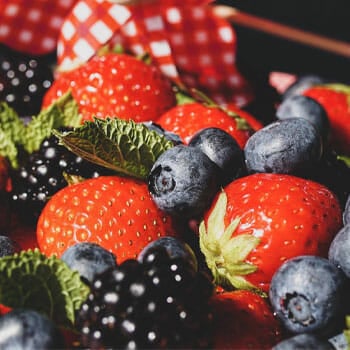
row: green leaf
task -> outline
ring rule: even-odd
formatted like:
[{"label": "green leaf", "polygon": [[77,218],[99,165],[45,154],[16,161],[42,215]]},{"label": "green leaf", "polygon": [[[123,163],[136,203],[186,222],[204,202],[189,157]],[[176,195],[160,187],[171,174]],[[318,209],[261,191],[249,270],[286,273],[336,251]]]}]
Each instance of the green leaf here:
[{"label": "green leaf", "polygon": [[37,116],[33,116],[31,121],[26,125],[15,111],[4,102],[0,102],[0,155],[7,157],[12,167],[17,168],[19,164],[19,149],[23,149],[30,154],[38,149],[45,138],[50,136],[53,129],[57,129],[61,127],[78,127],[81,123],[81,117],[78,112],[78,106],[70,93],[68,92],[58,99],[50,106],[46,109],[41,111]]},{"label": "green leaf", "polygon": [[216,201],[215,205],[210,214],[207,221],[207,228],[208,234],[218,238],[218,239],[221,237],[225,230],[224,218],[226,213],[227,201],[227,196],[225,192],[221,191]]},{"label": "green leaf", "polygon": [[172,142],[168,140],[163,136],[154,131],[149,130],[146,126],[140,123],[136,123],[132,120],[128,121],[117,118],[112,118],[100,119],[96,118],[91,122],[87,122],[83,125],[70,132],[64,133],[54,132],[59,139],[60,143],[77,155],[89,161],[113,170],[121,175],[135,177],[145,181],[156,159],[166,150],[174,146]]},{"label": "green leaf", "polygon": [[326,84],[322,85],[324,86],[338,92],[341,92],[345,94],[350,95],[350,85],[348,85],[340,83],[331,83],[330,84]]},{"label": "green leaf", "polygon": [[258,288],[254,286],[243,277],[256,272],[259,267],[245,260],[248,256],[260,243],[260,239],[250,234],[234,234],[240,223],[240,218],[235,218],[226,227],[225,218],[227,207],[227,195],[223,189],[217,198],[214,206],[211,210],[210,214],[207,220],[207,228],[203,219],[199,227],[199,235],[200,251],[205,255],[206,262],[214,277],[214,283],[231,288],[258,290]]},{"label": "green leaf", "polygon": [[196,102],[196,99],[192,97],[189,93],[182,90],[178,90],[175,95],[176,97],[177,105],[181,105],[185,104],[192,103]]},{"label": "green leaf", "polygon": [[68,92],[55,101],[52,105],[40,112],[37,116],[32,118],[31,122],[27,126],[24,133],[23,146],[28,153],[31,153],[39,148],[42,141],[46,138],[50,136],[53,129],[57,129],[61,127],[77,127],[81,125],[81,117],[78,112],[78,106],[70,93]]},{"label": "green leaf", "polygon": [[0,102],[0,129],[6,136],[6,138],[10,139],[14,143],[20,143],[24,130],[25,126],[23,122],[15,111],[15,110],[8,106],[6,102]]},{"label": "green leaf", "polygon": [[18,163],[18,150],[16,145],[14,142],[4,130],[0,129],[0,155],[7,158],[13,168],[17,168],[19,164]]},{"label": "green leaf", "polygon": [[234,237],[230,239],[230,241],[222,245],[222,255],[224,256],[225,260],[236,264],[241,262],[246,259],[250,252],[255,249],[260,242],[260,239],[252,235],[248,234],[242,234]]},{"label": "green leaf", "polygon": [[348,344],[348,347],[346,348],[350,349],[350,316],[348,315],[347,315],[345,320],[346,322],[346,328],[343,333],[344,333],[346,340]]},{"label": "green leaf", "polygon": [[16,112],[4,102],[0,102],[0,156],[7,157],[10,163],[14,167],[18,167],[18,153],[17,144],[20,143],[24,133],[25,126],[24,124]]},{"label": "green leaf", "polygon": [[350,167],[350,157],[348,156],[342,155],[338,155],[337,158],[342,161],[349,167]]},{"label": "green leaf", "polygon": [[59,325],[66,327],[71,327],[74,325],[75,315],[81,304],[86,299],[89,292],[89,287],[83,283],[78,272],[72,270],[61,260],[53,256],[48,258],[37,249],[35,249],[0,258],[0,303],[12,308],[31,308],[46,315]]}]

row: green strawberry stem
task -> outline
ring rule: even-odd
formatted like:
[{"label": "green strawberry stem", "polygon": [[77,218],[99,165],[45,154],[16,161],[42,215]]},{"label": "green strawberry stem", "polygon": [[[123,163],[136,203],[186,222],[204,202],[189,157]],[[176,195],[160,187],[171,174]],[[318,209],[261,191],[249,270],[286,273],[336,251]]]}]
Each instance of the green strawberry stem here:
[{"label": "green strawberry stem", "polygon": [[260,242],[259,238],[248,234],[233,235],[239,224],[240,219],[236,218],[226,228],[224,220],[227,206],[227,196],[224,189],[218,197],[215,205],[208,218],[206,227],[204,219],[200,224],[199,228],[200,240],[200,248],[213,275],[215,283],[226,288],[247,289],[256,291],[262,293],[259,289],[246,280],[245,276],[253,273],[257,270],[257,266],[245,261],[250,252],[256,248]]},{"label": "green strawberry stem", "polygon": [[247,120],[241,117],[236,113],[224,107],[219,105],[203,92],[194,88],[187,90],[178,90],[176,96],[178,105],[197,102],[201,103],[208,107],[213,108],[217,108],[221,110],[227,114],[231,117],[234,118],[237,124],[237,130],[250,130],[252,129]]}]

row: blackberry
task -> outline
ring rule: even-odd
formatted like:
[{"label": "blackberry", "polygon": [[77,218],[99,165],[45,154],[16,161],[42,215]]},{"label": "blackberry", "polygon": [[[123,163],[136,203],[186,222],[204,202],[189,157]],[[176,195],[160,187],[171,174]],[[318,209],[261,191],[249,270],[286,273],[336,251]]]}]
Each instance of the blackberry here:
[{"label": "blackberry", "polygon": [[44,139],[39,149],[29,155],[23,165],[17,169],[13,169],[11,173],[12,188],[11,197],[11,205],[19,217],[30,223],[36,221],[44,206],[52,195],[67,185],[64,173],[71,175],[78,175],[84,178],[91,178],[109,174],[111,171],[87,161],[76,155],[63,146],[59,145],[58,139],[53,135],[48,138]]},{"label": "blackberry", "polygon": [[158,246],[148,252],[141,262],[135,259],[126,260],[115,268],[110,269],[97,276],[92,283],[90,294],[77,313],[76,326],[81,335],[81,346],[93,349],[104,349],[108,348],[119,349],[160,349],[209,348],[211,344],[211,335],[212,313],[208,302],[213,292],[213,286],[208,276],[201,271],[197,271],[186,259],[170,257],[165,247]]},{"label": "blackberry", "polygon": [[43,96],[51,85],[53,81],[53,74],[52,69],[46,60],[37,57],[25,55],[0,46],[0,100],[6,102],[10,106],[21,116],[27,116],[39,114],[41,108]]}]

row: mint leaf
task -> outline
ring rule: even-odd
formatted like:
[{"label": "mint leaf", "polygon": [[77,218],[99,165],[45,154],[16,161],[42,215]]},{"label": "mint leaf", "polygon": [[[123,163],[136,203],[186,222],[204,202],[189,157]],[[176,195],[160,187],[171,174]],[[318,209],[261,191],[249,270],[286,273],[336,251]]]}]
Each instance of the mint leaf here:
[{"label": "mint leaf", "polygon": [[48,258],[37,249],[35,249],[0,258],[0,303],[12,308],[28,308],[33,309],[46,315],[60,326],[69,327],[73,326],[75,319],[75,313],[86,298],[89,292],[89,288],[81,280],[78,272],[72,270],[61,260],[53,256]]},{"label": "mint leaf", "polygon": [[23,122],[15,111],[15,110],[10,107],[6,102],[0,102],[0,129],[6,136],[6,138],[11,139],[15,143],[20,143],[21,138],[23,137],[23,133],[25,126]]},{"label": "mint leaf", "polygon": [[14,142],[4,130],[0,129],[0,155],[7,158],[14,169],[18,167],[18,150],[15,143]]},{"label": "mint leaf", "polygon": [[85,122],[85,124],[71,132],[65,133],[54,132],[62,144],[77,155],[92,162],[113,170],[121,175],[135,177],[145,181],[156,159],[166,150],[174,146],[174,144],[163,136],[154,131],[149,130],[146,126],[141,123],[136,123],[132,120],[128,121],[117,118],[113,118],[101,119],[95,118],[93,122]]},{"label": "mint leaf", "polygon": [[24,130],[23,145],[24,149],[29,153],[31,153],[39,148],[42,141],[46,138],[50,136],[53,129],[57,129],[64,126],[71,127],[78,127],[81,123],[81,117],[78,111],[78,106],[70,92],[67,92],[46,109],[43,110],[35,117],[31,121]]},{"label": "mint leaf", "polygon": [[4,102],[0,102],[0,156],[7,157],[10,163],[14,167],[18,167],[18,150],[16,144],[20,143],[21,139],[22,139],[25,127],[24,124],[16,112]]},{"label": "mint leaf", "polygon": [[38,150],[43,140],[51,135],[52,130],[62,127],[75,127],[81,125],[81,116],[78,111],[78,106],[70,92],[67,92],[46,109],[41,111],[37,116],[33,116],[32,120],[26,125],[15,111],[4,102],[0,102],[0,155],[7,158],[13,168],[18,168],[19,164],[19,149],[23,149],[30,154],[35,151]]}]

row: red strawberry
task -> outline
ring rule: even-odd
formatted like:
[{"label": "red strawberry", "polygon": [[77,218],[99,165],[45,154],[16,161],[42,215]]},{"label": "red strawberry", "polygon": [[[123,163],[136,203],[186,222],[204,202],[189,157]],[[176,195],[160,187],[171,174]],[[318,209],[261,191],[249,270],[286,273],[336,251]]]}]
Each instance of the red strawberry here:
[{"label": "red strawberry", "polygon": [[38,221],[37,228],[37,238],[40,250],[48,256],[55,254],[60,257],[65,249],[78,242],[94,242],[113,252],[117,256],[118,262],[131,258],[135,258],[146,244],[159,237],[174,234],[171,219],[159,210],[150,197],[146,183],[129,178],[114,176],[106,176],[86,180],[82,182],[65,187],[54,195],[44,208]]},{"label": "red strawberry", "polygon": [[233,286],[240,289],[251,289],[258,288],[264,292],[268,291],[270,282],[274,273],[285,260],[300,255],[312,255],[327,256],[329,246],[333,238],[342,225],[342,212],[337,198],[329,189],[318,183],[289,175],[260,173],[244,177],[232,182],[217,195],[200,226],[200,247],[213,274],[215,279],[218,284]]},{"label": "red strawberry", "polygon": [[18,248],[18,251],[38,248],[38,244],[36,238],[36,236],[35,227],[27,226],[16,224],[14,224],[13,226],[12,224],[10,236],[11,238],[15,243]]},{"label": "red strawberry", "polygon": [[242,109],[236,105],[232,103],[228,103],[225,107],[227,110],[236,114],[240,117],[246,120],[250,127],[255,131],[257,131],[264,127],[263,123],[256,118],[250,113]]},{"label": "red strawberry", "polygon": [[83,121],[92,120],[94,116],[101,118],[116,116],[127,120],[131,119],[138,122],[157,119],[163,113],[176,104],[176,98],[170,82],[155,67],[131,55],[110,53],[102,56],[96,56],[83,65],[71,71],[59,74],[44,97],[43,107],[46,107],[69,90],[78,104]]},{"label": "red strawberry", "polygon": [[244,119],[235,114],[235,116],[231,116],[222,109],[216,106],[207,106],[198,102],[190,102],[192,103],[181,104],[174,107],[162,115],[156,122],[165,130],[175,133],[180,136],[180,137],[186,145],[195,133],[202,129],[209,127],[217,127],[223,129],[236,139],[239,145],[243,148],[248,139],[254,131],[247,123]]},{"label": "red strawberry", "polygon": [[227,292],[219,293],[213,296],[211,303],[213,314],[214,338],[213,336],[213,349],[270,349],[282,339],[283,328],[273,313],[267,300],[254,292],[241,290],[239,291]]},{"label": "red strawberry", "polygon": [[13,309],[9,307],[0,303],[0,318],[3,314],[4,315],[12,310]]},{"label": "red strawberry", "polygon": [[316,100],[327,112],[331,128],[331,144],[338,153],[350,156],[350,86],[341,84],[332,84],[326,85],[314,86],[303,92],[303,94]]},{"label": "red strawberry", "polygon": [[0,191],[3,191],[8,189],[9,183],[9,164],[6,158],[0,155]]}]

